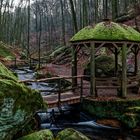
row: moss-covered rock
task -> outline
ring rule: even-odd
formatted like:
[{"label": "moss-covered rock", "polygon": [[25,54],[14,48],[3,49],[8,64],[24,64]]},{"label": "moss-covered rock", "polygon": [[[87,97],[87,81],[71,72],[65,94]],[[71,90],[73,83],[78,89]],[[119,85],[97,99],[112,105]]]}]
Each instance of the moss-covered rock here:
[{"label": "moss-covered rock", "polygon": [[140,33],[139,33],[134,29],[133,28],[126,25],[118,24],[113,22],[107,21],[109,22],[104,22],[98,23],[98,24],[94,26],[90,26],[86,27],[81,30],[76,34],[72,37],[71,42],[87,40],[103,40],[120,41],[128,40],[131,41],[140,41]]},{"label": "moss-covered rock", "polygon": [[[95,61],[95,65],[96,77],[107,76],[113,76],[115,72],[115,61],[113,57],[111,56],[103,55],[99,55],[101,56],[96,57]],[[88,63],[88,64],[84,71],[84,75],[90,75],[90,63]]]},{"label": "moss-covered rock", "polygon": [[14,54],[13,53],[12,54],[10,50],[10,46],[8,46],[8,45],[3,43],[3,42],[0,41],[0,57],[6,58],[10,58],[10,59],[14,58]]},{"label": "moss-covered rock", "polygon": [[65,52],[67,54],[71,53],[71,49],[72,48],[63,46],[61,47],[55,48],[57,49],[53,51],[49,56],[52,58],[54,58],[59,55]]},{"label": "moss-covered rock", "polygon": [[0,79],[7,79],[17,81],[18,79],[16,75],[15,77],[15,74],[9,70],[1,63],[0,64]]},{"label": "moss-covered rock", "polygon": [[0,139],[3,140],[11,140],[16,133],[21,130],[32,120],[34,115],[36,111],[42,108],[43,108],[43,100],[40,94],[36,91],[32,90],[24,85],[24,84],[19,83],[17,77],[10,71],[4,66],[1,63],[0,65]]},{"label": "moss-covered rock", "polygon": [[103,100],[103,101],[89,99],[85,99],[83,102],[83,108],[84,110],[92,115],[93,115],[100,119],[115,119],[121,121],[126,127],[131,128],[135,128],[140,121],[140,114],[139,110],[140,106],[140,99],[118,99],[107,101]]},{"label": "moss-covered rock", "polygon": [[64,130],[60,132],[59,132],[56,138],[56,140],[90,140],[90,139],[86,137],[86,136],[79,132],[73,129],[69,128]]},{"label": "moss-covered rock", "polygon": [[54,138],[52,132],[49,130],[43,130],[41,131],[35,132],[33,133],[18,139],[19,140],[54,140]]},{"label": "moss-covered rock", "polygon": [[136,106],[132,107],[128,107],[127,109],[127,112],[140,113],[140,106]]},{"label": "moss-covered rock", "polygon": [[139,119],[138,114],[130,112],[131,113],[124,113],[121,119],[122,121],[123,119],[123,123],[128,127],[131,128],[135,128],[136,127],[138,122],[139,122]]}]

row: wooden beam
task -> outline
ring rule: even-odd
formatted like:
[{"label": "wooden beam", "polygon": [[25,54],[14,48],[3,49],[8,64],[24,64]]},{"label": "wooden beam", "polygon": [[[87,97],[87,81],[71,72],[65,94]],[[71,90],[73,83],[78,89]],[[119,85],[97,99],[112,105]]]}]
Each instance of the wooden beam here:
[{"label": "wooden beam", "polygon": [[90,79],[91,77],[90,82],[90,93],[91,95],[96,97],[96,86],[95,73],[95,43],[93,42],[89,45],[91,45],[91,54],[90,65],[90,69],[91,73],[90,71],[91,76]]},{"label": "wooden beam", "polygon": [[[77,54],[76,47],[72,47],[72,77],[75,76],[77,76]],[[77,85],[77,78],[76,77],[72,79],[72,87],[78,86]]]},{"label": "wooden beam", "polygon": [[136,76],[138,72],[138,57],[137,59],[138,54],[137,47],[135,47],[135,54],[134,52],[135,58],[135,71],[134,72]]},{"label": "wooden beam", "polygon": [[122,47],[122,97],[124,97],[125,98],[127,94],[127,61],[126,63],[127,55],[127,45],[125,42]]},{"label": "wooden beam", "polygon": [[115,48],[115,73],[116,77],[118,73],[118,50],[119,49]]},{"label": "wooden beam", "polygon": [[[140,42],[128,41],[123,40],[125,41],[109,41],[103,40],[99,41],[95,40],[88,40],[90,41],[83,41],[71,42],[72,45],[77,45],[78,44],[79,45],[85,43],[92,43],[94,41],[95,45],[97,43],[98,44],[99,43],[103,43],[107,44],[114,43],[117,45],[118,44],[122,44],[127,43],[125,44],[130,44],[134,43],[135,45],[139,45],[140,43]],[[122,47],[120,46],[119,46],[117,47]]]}]

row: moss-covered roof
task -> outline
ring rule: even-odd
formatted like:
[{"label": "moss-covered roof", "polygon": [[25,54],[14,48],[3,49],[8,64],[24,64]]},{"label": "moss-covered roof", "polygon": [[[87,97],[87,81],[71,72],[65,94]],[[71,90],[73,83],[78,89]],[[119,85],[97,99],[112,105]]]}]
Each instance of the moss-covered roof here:
[{"label": "moss-covered roof", "polygon": [[94,26],[88,26],[79,31],[78,33],[74,35],[70,41],[73,42],[89,40],[96,40],[100,41],[98,40],[105,41],[133,41],[140,42],[140,33],[136,31],[136,30],[129,26],[122,24],[120,24],[112,22],[102,22],[100,23],[99,23]]}]

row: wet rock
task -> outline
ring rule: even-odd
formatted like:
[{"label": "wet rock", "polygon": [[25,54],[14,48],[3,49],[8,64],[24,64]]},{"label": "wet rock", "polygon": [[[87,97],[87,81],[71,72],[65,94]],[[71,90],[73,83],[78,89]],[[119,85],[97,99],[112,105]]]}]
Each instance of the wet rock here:
[{"label": "wet rock", "polygon": [[[99,77],[110,76],[110,77],[114,75],[115,69],[115,59],[114,61],[113,57],[105,55],[101,55],[97,57],[96,56],[95,63],[96,67],[95,65],[96,70],[95,68],[96,73],[96,77]],[[85,69],[84,71],[84,75],[90,75],[90,62]]]},{"label": "wet rock", "polygon": [[3,140],[11,140],[15,134],[25,128],[30,121],[32,120],[34,115],[36,111],[42,108],[43,108],[43,100],[40,94],[36,91],[32,90],[24,85],[24,84],[19,83],[17,77],[3,65],[1,63],[0,66],[0,139]]},{"label": "wet rock", "polygon": [[117,98],[113,100],[101,100],[95,99],[97,100],[92,99],[88,98],[90,99],[85,99],[83,100],[83,104],[82,106],[83,110],[94,116],[95,116],[100,119],[109,119],[111,118],[117,120],[127,128],[136,128],[136,127],[140,122],[140,98],[135,98],[121,99]]},{"label": "wet rock", "polygon": [[64,130],[60,132],[59,132],[56,138],[56,140],[90,140],[90,139],[86,137],[86,136],[79,132],[73,129],[69,128]]},{"label": "wet rock", "polygon": [[54,138],[52,132],[49,130],[43,130],[41,131],[35,132],[33,133],[18,139],[19,140],[54,140]]},{"label": "wet rock", "polygon": [[128,113],[124,113],[123,117],[121,118],[123,122],[127,127],[131,128],[135,128],[136,127],[138,122],[139,122],[138,115],[138,114],[130,112]]}]

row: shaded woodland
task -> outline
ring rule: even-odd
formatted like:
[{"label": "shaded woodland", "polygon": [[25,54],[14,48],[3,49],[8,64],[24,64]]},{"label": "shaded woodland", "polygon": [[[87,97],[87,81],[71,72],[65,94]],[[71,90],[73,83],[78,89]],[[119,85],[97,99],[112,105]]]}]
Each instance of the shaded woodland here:
[{"label": "shaded woodland", "polygon": [[0,0],[0,26],[1,30],[0,35],[0,40],[4,42],[14,46],[23,48],[27,57],[32,57],[36,52],[39,58],[44,55],[46,55],[49,51],[53,50],[57,47],[61,46],[65,46],[69,44],[69,40],[72,35],[79,30],[88,25],[93,25],[101,21],[106,18],[112,19],[113,21],[122,22],[126,22],[134,27],[139,31],[139,27],[140,1],[138,0],[32,0],[20,0],[18,3],[13,0]]}]

